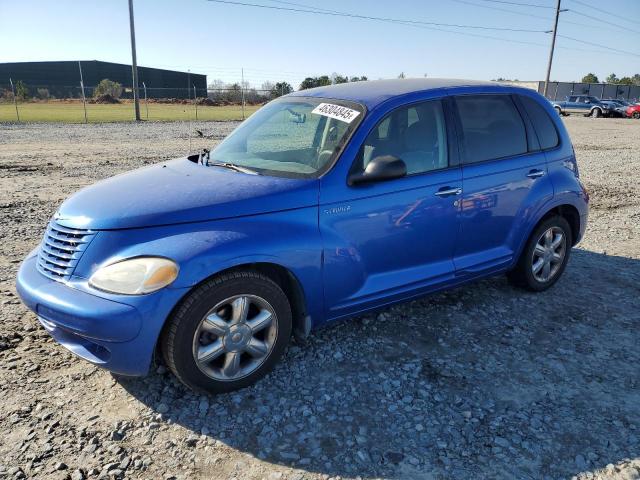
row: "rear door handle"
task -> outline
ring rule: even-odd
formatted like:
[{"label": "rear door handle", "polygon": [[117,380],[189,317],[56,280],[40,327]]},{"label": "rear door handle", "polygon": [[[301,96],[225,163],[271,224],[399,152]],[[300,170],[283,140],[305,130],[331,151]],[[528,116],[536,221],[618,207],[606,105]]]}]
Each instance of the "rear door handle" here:
[{"label": "rear door handle", "polygon": [[528,178],[533,178],[531,179],[539,178],[545,175],[545,171],[537,169],[533,169],[532,171],[531,169],[527,175]]},{"label": "rear door handle", "polygon": [[446,197],[455,195],[459,195],[463,192],[461,188],[453,188],[446,186],[448,187],[443,187],[436,192],[435,193],[436,196],[442,197]]}]

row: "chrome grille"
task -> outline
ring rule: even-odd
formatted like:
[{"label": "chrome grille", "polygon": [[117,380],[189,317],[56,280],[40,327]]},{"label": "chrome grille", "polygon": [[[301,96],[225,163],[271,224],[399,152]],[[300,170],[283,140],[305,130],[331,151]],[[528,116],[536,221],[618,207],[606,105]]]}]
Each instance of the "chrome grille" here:
[{"label": "chrome grille", "polygon": [[84,251],[95,235],[96,231],[81,229],[73,229],[61,226],[51,221],[48,226],[43,239],[38,257],[37,269],[44,275],[52,279],[61,281],[66,280],[70,277]]}]

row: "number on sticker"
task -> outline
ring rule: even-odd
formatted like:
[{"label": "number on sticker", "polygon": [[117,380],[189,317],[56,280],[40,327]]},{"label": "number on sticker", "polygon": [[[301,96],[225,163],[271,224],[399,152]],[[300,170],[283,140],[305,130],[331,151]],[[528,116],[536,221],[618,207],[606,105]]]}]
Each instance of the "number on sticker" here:
[{"label": "number on sticker", "polygon": [[350,109],[350,108],[334,104],[326,103],[320,103],[312,112],[312,113],[321,115],[336,119],[348,123],[350,123],[361,113],[356,110]]}]

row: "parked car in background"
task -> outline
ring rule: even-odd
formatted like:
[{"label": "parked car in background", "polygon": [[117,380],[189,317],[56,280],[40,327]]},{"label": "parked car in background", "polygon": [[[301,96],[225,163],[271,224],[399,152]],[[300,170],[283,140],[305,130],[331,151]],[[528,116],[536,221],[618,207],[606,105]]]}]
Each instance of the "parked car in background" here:
[{"label": "parked car in background", "polygon": [[597,97],[585,95],[572,95],[566,97],[565,101],[556,102],[551,102],[558,114],[564,115],[575,114],[582,114],[586,116],[600,117],[605,116],[609,116],[611,110],[608,105],[600,101]]},{"label": "parked car in background", "polygon": [[630,104],[622,100],[614,99],[604,99],[600,101],[609,107],[610,110],[609,117],[626,118],[626,110]]},{"label": "parked car in background", "polygon": [[248,386],[264,376],[278,362],[293,334],[303,339],[312,328],[492,275],[506,274],[513,284],[539,293],[553,286],[563,273],[573,247],[583,237],[588,217],[588,195],[581,183],[573,147],[565,126],[544,98],[530,89],[480,82],[434,79],[405,79],[342,84],[294,92],[263,106],[211,151],[159,163],[102,181],[82,190],[65,201],[51,219],[41,243],[22,263],[17,278],[17,292],[53,338],[78,356],[122,375],[146,375],[157,350],[178,379],[195,390],[220,393]]},{"label": "parked car in background", "polygon": [[626,112],[627,117],[636,119],[640,119],[640,103],[636,103],[638,104],[634,104],[627,107]]}]

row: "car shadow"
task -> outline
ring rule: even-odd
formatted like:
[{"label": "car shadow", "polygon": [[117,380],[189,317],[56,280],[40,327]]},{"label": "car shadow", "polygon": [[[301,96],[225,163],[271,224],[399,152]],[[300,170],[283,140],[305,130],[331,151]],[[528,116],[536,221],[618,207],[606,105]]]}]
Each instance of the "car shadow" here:
[{"label": "car shadow", "polygon": [[[575,249],[564,276],[551,291],[535,294],[512,288],[503,277],[489,279],[317,330],[304,346],[293,345],[275,371],[253,387],[226,395],[200,396],[183,387],[169,373],[156,373],[145,379],[117,379],[124,388],[143,403],[207,441],[215,440],[265,461],[327,475],[398,478],[564,478],[640,455],[640,260]],[[196,463],[206,473],[206,461],[196,452]]]}]

